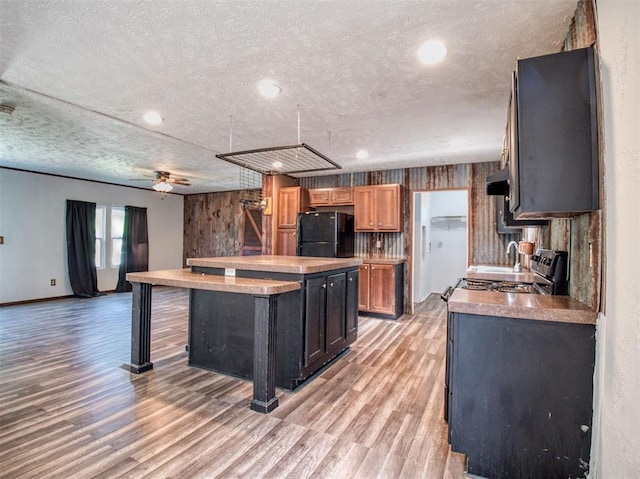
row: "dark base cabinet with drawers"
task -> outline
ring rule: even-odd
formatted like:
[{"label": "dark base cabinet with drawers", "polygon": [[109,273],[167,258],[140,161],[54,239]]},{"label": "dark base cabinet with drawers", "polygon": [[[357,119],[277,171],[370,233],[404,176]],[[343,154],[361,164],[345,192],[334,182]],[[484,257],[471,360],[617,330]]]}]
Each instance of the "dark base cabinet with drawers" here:
[{"label": "dark base cabinet with drawers", "polygon": [[486,316],[458,313],[449,313],[446,383],[448,408],[449,439],[452,450],[467,455],[467,473],[494,479],[521,478],[577,478],[586,476],[590,459],[593,379],[595,355],[595,329],[594,325]]},{"label": "dark base cabinet with drawers", "polygon": [[[238,271],[237,276],[302,282],[301,290],[279,295],[277,301],[276,340],[276,386],[293,391],[306,380],[345,351],[357,338],[358,317],[357,306],[358,282],[358,266],[310,274],[246,271]],[[246,379],[252,379],[253,365],[253,329],[254,307],[253,301],[247,301],[246,295],[198,290],[191,290],[189,332],[189,365],[198,367]],[[224,270],[202,267],[192,267],[193,271],[208,274],[224,274]]]}]

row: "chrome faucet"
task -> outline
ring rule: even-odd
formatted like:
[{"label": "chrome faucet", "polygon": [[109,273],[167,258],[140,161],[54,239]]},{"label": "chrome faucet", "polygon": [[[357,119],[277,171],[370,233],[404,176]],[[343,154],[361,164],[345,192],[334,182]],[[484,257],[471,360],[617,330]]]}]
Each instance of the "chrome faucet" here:
[{"label": "chrome faucet", "polygon": [[513,269],[514,272],[520,272],[521,270],[521,266],[519,261],[518,244],[516,241],[510,241],[508,244],[506,253],[508,257],[511,247],[512,246],[514,246],[515,252],[515,261]]}]

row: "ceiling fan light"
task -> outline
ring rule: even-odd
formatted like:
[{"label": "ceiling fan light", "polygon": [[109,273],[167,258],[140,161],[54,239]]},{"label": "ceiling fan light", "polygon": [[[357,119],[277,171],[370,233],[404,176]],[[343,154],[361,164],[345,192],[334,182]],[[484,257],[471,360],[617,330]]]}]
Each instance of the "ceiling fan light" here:
[{"label": "ceiling fan light", "polygon": [[164,181],[158,181],[153,185],[153,189],[159,192],[166,193],[172,190],[173,186],[169,183]]}]

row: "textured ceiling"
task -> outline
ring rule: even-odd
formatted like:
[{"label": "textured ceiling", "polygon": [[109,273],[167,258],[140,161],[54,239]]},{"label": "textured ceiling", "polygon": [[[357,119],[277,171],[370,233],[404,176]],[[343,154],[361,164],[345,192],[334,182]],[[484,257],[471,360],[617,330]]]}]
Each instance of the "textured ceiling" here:
[{"label": "textured ceiling", "polygon": [[[175,187],[178,194],[240,189],[239,168],[215,158],[214,154],[305,142],[342,166],[344,173],[417,166],[498,160],[506,117],[510,77],[516,58],[558,52],[576,6],[576,0],[389,0],[105,1],[0,1],[0,102],[16,107],[12,115],[0,114],[0,165],[69,176],[151,188],[151,182],[129,181],[162,169],[190,179],[192,187]],[[450,52],[443,63],[432,68],[419,64],[416,49],[432,37],[442,39]],[[257,95],[257,83],[267,77],[281,85],[282,94],[271,101]],[[148,110],[160,111],[165,121],[157,127],[146,126],[140,117]],[[355,151],[364,148],[372,155],[367,160],[356,160]]]}]

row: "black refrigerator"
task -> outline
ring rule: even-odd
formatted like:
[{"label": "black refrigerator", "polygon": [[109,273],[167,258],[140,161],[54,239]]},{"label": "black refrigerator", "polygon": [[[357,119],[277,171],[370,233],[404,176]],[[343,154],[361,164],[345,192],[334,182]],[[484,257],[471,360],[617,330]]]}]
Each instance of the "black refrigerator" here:
[{"label": "black refrigerator", "polygon": [[309,212],[298,214],[297,231],[297,256],[326,257],[352,257],[354,252],[354,215],[338,212]]}]

